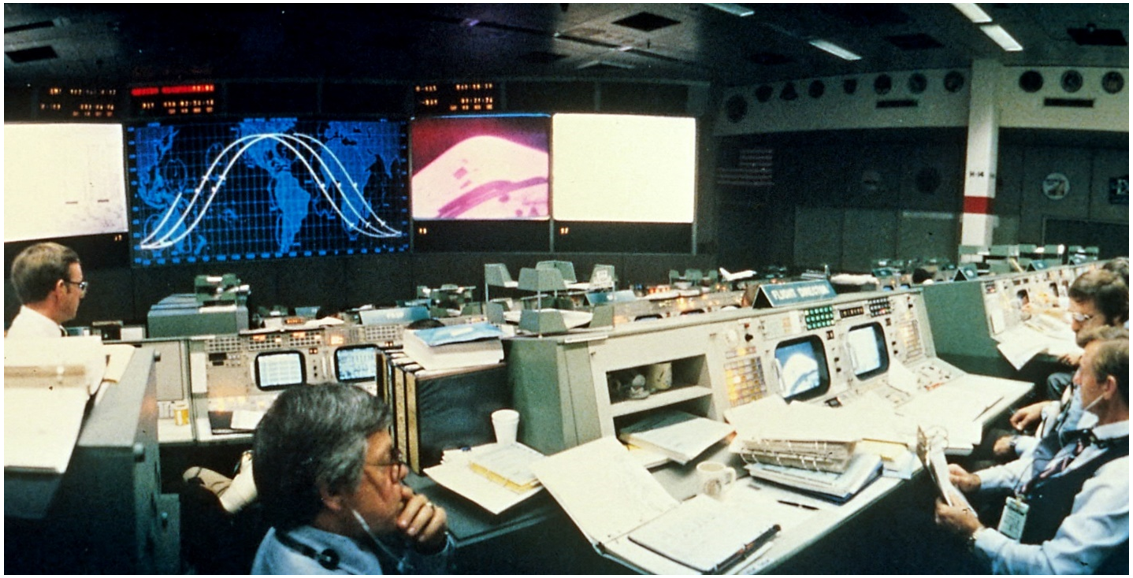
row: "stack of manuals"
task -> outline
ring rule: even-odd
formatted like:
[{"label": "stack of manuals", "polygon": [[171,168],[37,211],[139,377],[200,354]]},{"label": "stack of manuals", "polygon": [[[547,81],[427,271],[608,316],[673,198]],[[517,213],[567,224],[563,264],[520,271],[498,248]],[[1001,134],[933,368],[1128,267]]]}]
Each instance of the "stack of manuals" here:
[{"label": "stack of manuals", "polygon": [[878,455],[870,453],[855,453],[851,459],[847,468],[841,473],[760,463],[754,463],[746,466],[750,474],[755,478],[768,481],[839,503],[847,501],[878,477],[882,471],[882,461]]},{"label": "stack of manuals", "polygon": [[424,470],[425,474],[437,483],[474,502],[493,514],[497,515],[537,494],[542,488],[530,467],[545,457],[533,449],[518,443],[506,444],[489,444],[461,450],[449,450],[444,453],[441,464]]},{"label": "stack of manuals", "polygon": [[819,471],[840,473],[845,472],[850,463],[854,450],[855,442],[851,440],[819,440],[778,438],[749,438],[741,441],[742,447],[742,454],[745,459],[763,464],[775,465]]},{"label": "stack of manuals", "polygon": [[710,447],[722,440],[734,431],[731,425],[676,410],[662,410],[624,428],[619,432],[619,439],[636,447],[660,453],[683,465],[694,459]]},{"label": "stack of manuals", "polygon": [[403,349],[407,355],[427,370],[440,370],[499,363],[504,357],[503,348],[500,339],[506,333],[490,323],[480,323],[456,325],[412,331],[408,330],[403,333]]}]

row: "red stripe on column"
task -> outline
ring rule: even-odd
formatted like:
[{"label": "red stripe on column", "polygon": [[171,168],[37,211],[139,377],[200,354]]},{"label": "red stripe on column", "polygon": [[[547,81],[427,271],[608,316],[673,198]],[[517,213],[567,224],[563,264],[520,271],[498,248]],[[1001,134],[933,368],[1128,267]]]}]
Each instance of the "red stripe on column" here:
[{"label": "red stripe on column", "polygon": [[992,198],[986,197],[964,197],[963,213],[985,214],[989,215],[992,214]]}]

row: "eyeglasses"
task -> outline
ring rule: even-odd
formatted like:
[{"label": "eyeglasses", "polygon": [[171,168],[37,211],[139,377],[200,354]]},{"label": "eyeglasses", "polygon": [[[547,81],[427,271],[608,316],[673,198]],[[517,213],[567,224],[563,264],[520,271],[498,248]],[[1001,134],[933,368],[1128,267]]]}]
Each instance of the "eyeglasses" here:
[{"label": "eyeglasses", "polygon": [[79,290],[84,293],[86,292],[89,286],[89,281],[84,281],[76,282],[64,279],[65,280],[61,280],[66,284],[74,285],[78,286]]},{"label": "eyeglasses", "polygon": [[1097,314],[1088,314],[1090,315],[1079,313],[1071,313],[1071,317],[1074,321],[1079,323],[1083,323],[1095,317]]},{"label": "eyeglasses", "polygon": [[371,463],[365,464],[376,467],[389,467],[390,469],[391,478],[395,480],[399,478],[401,473],[400,466],[406,463],[404,460],[403,455],[399,448],[392,447],[389,453],[389,461]]}]

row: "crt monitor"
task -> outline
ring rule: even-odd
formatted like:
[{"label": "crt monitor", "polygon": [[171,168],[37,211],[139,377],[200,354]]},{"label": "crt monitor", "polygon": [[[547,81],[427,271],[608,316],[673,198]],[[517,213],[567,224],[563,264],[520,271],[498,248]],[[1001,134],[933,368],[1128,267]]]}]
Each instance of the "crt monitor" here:
[{"label": "crt monitor", "polygon": [[860,379],[866,379],[883,373],[888,370],[889,359],[883,327],[877,322],[852,327],[847,334],[847,342],[849,355],[855,376]]},{"label": "crt monitor", "polygon": [[344,383],[376,380],[378,371],[377,362],[378,349],[374,345],[342,346],[334,351],[334,367],[336,380]]},{"label": "crt monitor", "polygon": [[255,359],[255,382],[257,387],[262,390],[280,389],[290,386],[305,384],[305,374],[303,353],[296,351],[284,351],[282,352],[271,352],[258,354]]},{"label": "crt monitor", "polygon": [[830,381],[824,349],[820,337],[813,335],[781,342],[775,349],[775,363],[781,381],[782,397],[787,401],[809,399],[823,394],[829,389]]}]

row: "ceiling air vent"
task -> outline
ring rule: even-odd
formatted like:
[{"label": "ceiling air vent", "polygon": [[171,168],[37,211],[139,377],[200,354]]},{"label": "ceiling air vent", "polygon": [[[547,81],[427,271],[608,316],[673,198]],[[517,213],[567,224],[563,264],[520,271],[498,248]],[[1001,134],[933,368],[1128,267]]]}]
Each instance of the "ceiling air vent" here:
[{"label": "ceiling air vent", "polygon": [[931,36],[922,33],[920,34],[898,35],[885,37],[886,40],[900,49],[908,51],[942,48],[944,45]]},{"label": "ceiling air vent", "polygon": [[642,12],[613,22],[613,24],[638,30],[645,32],[650,32],[674,25],[678,24],[681,22],[647,12]]},{"label": "ceiling air vent", "polygon": [[747,57],[749,61],[755,64],[765,66],[770,66],[781,65],[793,62],[793,59],[783,54],[766,52],[762,52],[758,53],[752,54]]},{"label": "ceiling air vent", "polygon": [[6,51],[6,54],[12,62],[19,64],[37,61],[55,59],[59,57],[51,46],[41,46],[37,47],[19,50]]},{"label": "ceiling air vent", "polygon": [[821,8],[825,12],[844,20],[852,26],[861,27],[873,27],[887,25],[899,25],[909,23],[910,17],[894,5],[888,4],[862,4],[848,3],[846,4],[838,4]]},{"label": "ceiling air vent", "polygon": [[1103,46],[1118,47],[1127,46],[1128,44],[1121,30],[1117,29],[1099,29],[1092,24],[1088,24],[1083,28],[1068,28],[1067,32],[1074,41],[1080,46]]},{"label": "ceiling air vent", "polygon": [[53,28],[56,26],[56,22],[51,20],[41,21],[7,27],[4,28],[5,34],[25,31],[46,28]]}]

